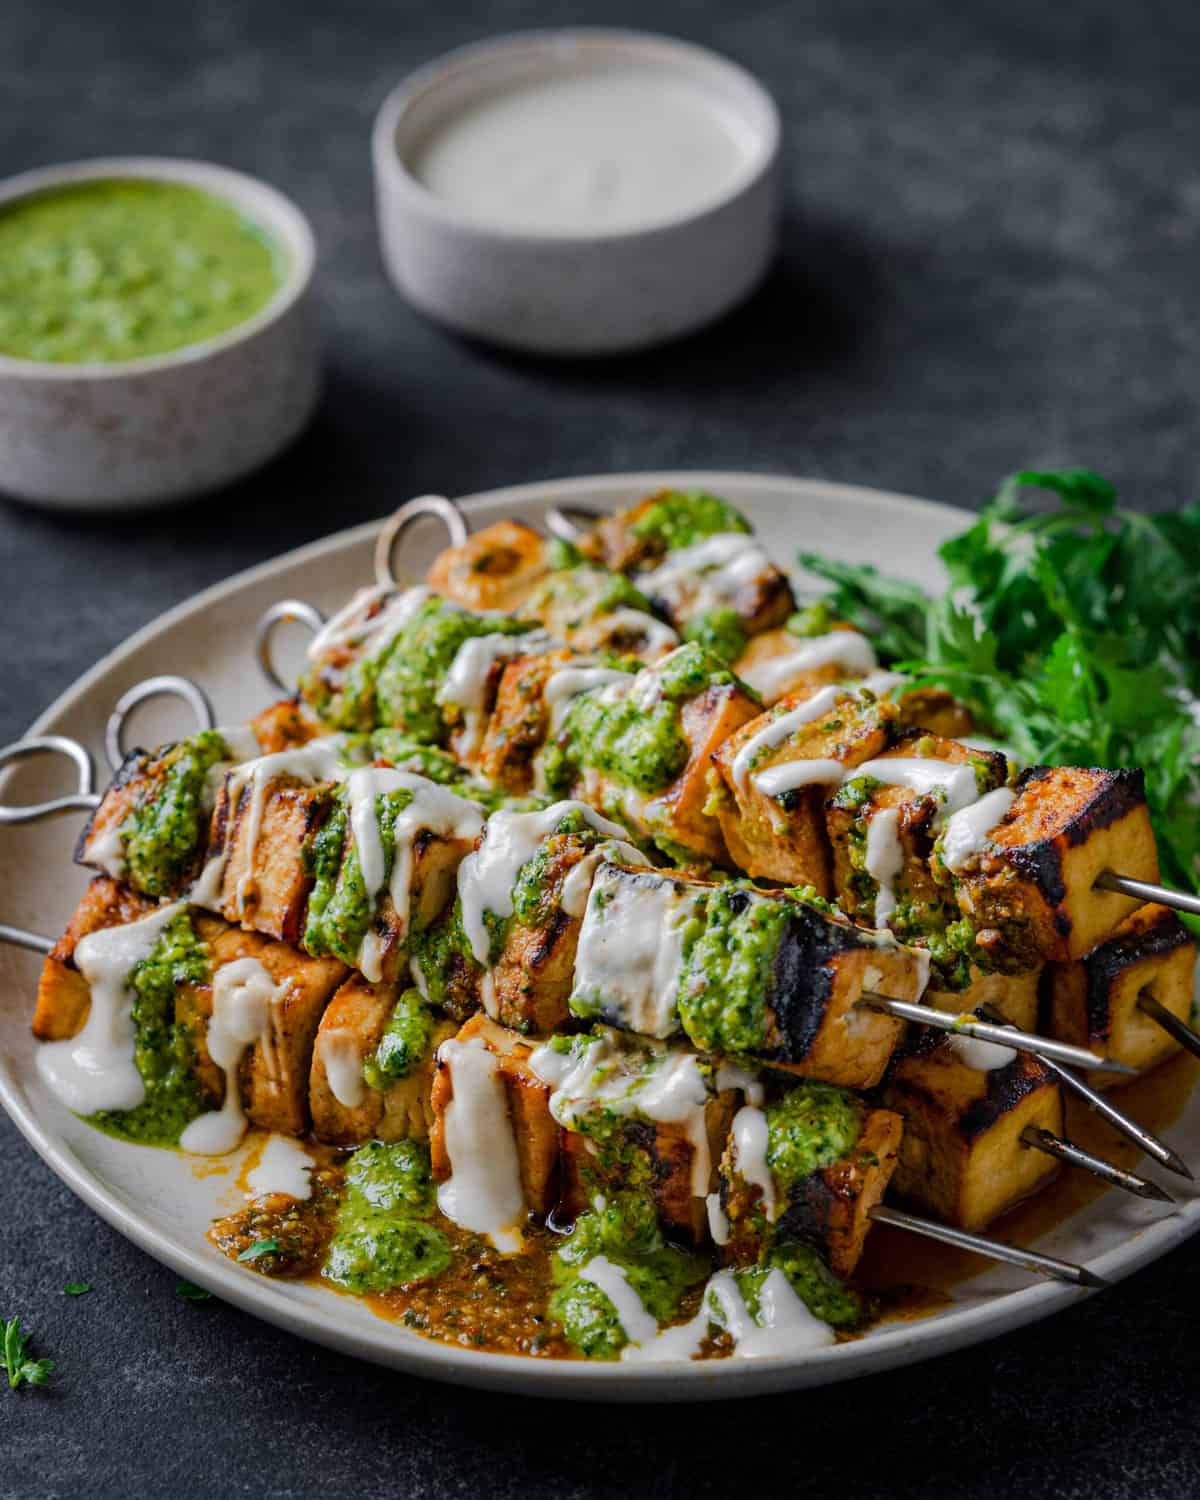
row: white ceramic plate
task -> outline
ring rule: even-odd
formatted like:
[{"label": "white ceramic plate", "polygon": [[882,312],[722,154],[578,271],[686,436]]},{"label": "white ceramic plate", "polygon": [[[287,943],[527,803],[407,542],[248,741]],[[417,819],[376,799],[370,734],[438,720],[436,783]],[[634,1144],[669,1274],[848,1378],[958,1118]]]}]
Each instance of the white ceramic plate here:
[{"label": "white ceramic plate", "polygon": [[[362,1303],[317,1286],[271,1282],[227,1262],[202,1239],[209,1220],[240,1201],[234,1181],[241,1159],[217,1169],[174,1153],[120,1143],[91,1130],[57,1105],[37,1084],[28,1025],[39,964],[32,955],[0,949],[0,1100],[32,1146],[85,1203],[148,1253],[230,1302],[304,1337],[386,1365],[447,1380],[538,1395],[613,1400],[702,1400],[822,1384],[917,1361],[1007,1331],[1063,1308],[1087,1293],[999,1268],[958,1286],[951,1308],[918,1322],[884,1324],[857,1342],[787,1357],[652,1366],[544,1361],[479,1353],[434,1343],[375,1317]],[[222,723],[243,720],[268,700],[250,652],[254,623],[267,604],[296,595],[330,611],[370,577],[374,524],[339,534],[237,576],[162,616],[93,668],[38,719],[32,732],[73,734],[90,746],[101,766],[104,721],[119,693],[143,677],[163,672],[186,672],[206,687]],[[537,484],[472,497],[466,502],[480,524],[508,515],[536,522],[548,504],[566,501],[610,509],[658,487],[705,488],[726,495],[749,514],[774,556],[786,564],[801,545],[846,559],[863,558],[935,588],[940,583],[936,546],[964,524],[964,512],[904,497],[821,482],[721,473],[650,473]],[[1043,1237],[1037,1246],[1117,1280],[1169,1250],[1200,1227],[1200,1193],[1173,1177],[1169,1188],[1180,1199],[1172,1211],[1111,1191]],[[70,860],[81,819],[72,815],[49,824],[0,829],[0,919],[57,935],[88,879]],[[62,767],[28,762],[15,769],[4,800],[30,801],[64,790]],[[1200,1163],[1200,1100],[1197,1096],[1168,1134],[1190,1161]],[[432,530],[413,532],[403,563],[414,575],[422,571],[443,539]],[[182,732],[176,716],[139,724],[138,738],[148,743]]]}]

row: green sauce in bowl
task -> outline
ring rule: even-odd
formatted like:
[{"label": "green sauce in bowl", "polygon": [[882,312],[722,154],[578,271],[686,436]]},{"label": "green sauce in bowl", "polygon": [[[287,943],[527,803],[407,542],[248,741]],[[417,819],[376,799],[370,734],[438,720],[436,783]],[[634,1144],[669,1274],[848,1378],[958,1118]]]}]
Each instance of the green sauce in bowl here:
[{"label": "green sauce in bowl", "polygon": [[286,256],[275,241],[223,199],[176,180],[130,178],[85,180],[42,191],[0,206],[0,354],[37,361],[78,364],[116,363],[163,354],[226,332],[259,312],[281,287],[287,268]]}]

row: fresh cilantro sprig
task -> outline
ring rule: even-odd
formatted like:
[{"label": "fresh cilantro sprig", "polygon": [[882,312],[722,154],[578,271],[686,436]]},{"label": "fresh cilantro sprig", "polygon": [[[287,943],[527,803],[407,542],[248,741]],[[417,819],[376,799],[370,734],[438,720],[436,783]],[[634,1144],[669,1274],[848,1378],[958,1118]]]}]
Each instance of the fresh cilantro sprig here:
[{"label": "fresh cilantro sprig", "polygon": [[28,1357],[29,1336],[20,1334],[19,1318],[13,1317],[3,1324],[3,1359],[10,1389],[15,1390],[26,1384],[33,1386],[43,1386],[48,1383],[50,1373],[55,1367],[54,1362],[47,1359],[32,1359]]},{"label": "fresh cilantro sprig", "polygon": [[[940,598],[865,565],[846,564],[803,553],[802,564],[834,585],[830,609],[872,636],[882,658],[912,676],[917,687],[942,686],[971,705],[982,725],[1030,763],[1142,767],[1166,882],[1192,889],[1200,882],[1200,544],[1200,505],[1157,517],[1121,510],[1111,483],[1085,469],[1058,473],[1024,471],[1008,478],[974,523],[939,549],[951,586]],[[1027,499],[1030,490],[1041,492],[1039,504]]]}]

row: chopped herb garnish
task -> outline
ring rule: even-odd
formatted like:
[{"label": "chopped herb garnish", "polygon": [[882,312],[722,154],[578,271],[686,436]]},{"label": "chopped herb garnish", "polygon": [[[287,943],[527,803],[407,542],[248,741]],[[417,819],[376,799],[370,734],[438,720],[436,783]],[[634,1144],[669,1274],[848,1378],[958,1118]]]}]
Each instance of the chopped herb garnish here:
[{"label": "chopped herb garnish", "polygon": [[180,1278],[176,1284],[176,1293],[182,1299],[194,1302],[198,1302],[212,1299],[212,1293],[207,1290],[184,1278]]},{"label": "chopped herb garnish", "polygon": [[272,1238],[257,1241],[238,1254],[237,1259],[240,1263],[254,1261],[266,1255],[278,1253],[280,1249],[279,1240]]},{"label": "chopped herb garnish", "polygon": [[34,1360],[27,1357],[29,1336],[20,1334],[18,1317],[13,1317],[3,1325],[3,1352],[4,1364],[10,1388],[16,1390],[23,1384],[42,1386],[48,1383],[50,1373],[55,1367],[54,1362],[47,1359]]},{"label": "chopped herb garnish", "polygon": [[93,1288],[90,1283],[82,1282],[70,1282],[63,1289],[65,1294],[71,1296],[79,1296],[92,1292]]}]

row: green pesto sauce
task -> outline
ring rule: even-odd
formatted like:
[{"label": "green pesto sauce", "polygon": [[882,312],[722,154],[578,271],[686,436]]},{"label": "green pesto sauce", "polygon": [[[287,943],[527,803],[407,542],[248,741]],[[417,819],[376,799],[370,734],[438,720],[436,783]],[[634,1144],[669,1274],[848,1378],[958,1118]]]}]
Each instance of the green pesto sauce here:
[{"label": "green pesto sauce", "polygon": [[534,929],[549,925],[560,909],[557,894],[548,882],[549,871],[560,857],[568,841],[588,851],[607,837],[596,830],[581,811],[573,809],[560,819],[553,830],[539,845],[536,852],[518,871],[511,893],[512,907],[511,924]]},{"label": "green pesto sauce", "polygon": [[802,638],[812,638],[830,633],[838,621],[827,600],[820,600],[807,605],[792,614],[786,622],[786,630],[795,636]]},{"label": "green pesto sauce", "polygon": [[673,551],[696,543],[711,535],[734,532],[749,533],[752,528],[744,516],[726,501],[716,496],[698,491],[685,492],[671,491],[660,496],[633,522],[631,529],[634,535],[655,545],[656,550]]},{"label": "green pesto sauce", "polygon": [[222,334],[260,311],[282,284],[286,259],[276,244],[225,200],[179,182],[116,179],[78,182],[22,198],[0,209],[0,354],[57,363],[108,364],[161,354]]},{"label": "green pesto sauce", "polygon": [[[346,829],[349,821],[348,788],[343,784],[336,790],[334,807],[312,844],[311,865],[314,881],[308,904],[304,940],[305,949],[313,956],[334,955],[351,966],[356,962],[361,945],[376,910],[363,878],[358,848],[353,845],[344,854]],[[414,797],[409,789],[376,794],[375,812],[384,858],[384,891],[395,858],[395,820]]]},{"label": "green pesto sauce", "polygon": [[364,1077],[368,1086],[380,1091],[386,1090],[391,1084],[408,1076],[428,1055],[433,1036],[434,1020],[431,1010],[417,989],[409,988],[402,992],[386,1024],[375,1053],[364,1062]]},{"label": "green pesto sauce", "polygon": [[[833,1327],[848,1330],[861,1326],[871,1314],[870,1300],[840,1281],[828,1268],[813,1248],[797,1243],[790,1242],[773,1246],[759,1266],[736,1273],[736,1283],[747,1309],[756,1322],[760,1322],[760,1298],[762,1286],[771,1270],[782,1270],[793,1290],[817,1318]],[[710,1300],[708,1310],[716,1314],[714,1321],[720,1321],[719,1306]]]},{"label": "green pesto sauce", "polygon": [[679,1013],[684,1030],[698,1048],[718,1054],[749,1052],[760,1049],[767,1039],[767,1004],[773,985],[774,964],[789,913],[786,901],[746,900],[734,885],[713,891],[706,901],[704,928],[685,950],[685,967],[678,994]]},{"label": "green pesto sauce", "polygon": [[862,1129],[862,1108],[852,1093],[829,1084],[804,1079],[766,1108],[767,1136],[766,1160],[776,1182],[784,1194],[789,1187],[842,1158],[854,1148]]},{"label": "green pesto sauce", "polygon": [[214,765],[230,758],[230,750],[219,733],[210,729],[175,744],[162,756],[159,775],[149,778],[142,798],[135,804],[119,829],[128,881],[140,892],[158,898],[178,894],[199,855],[207,837],[210,802],[207,789],[208,773]]},{"label": "green pesto sauce", "polygon": [[689,621],[684,628],[683,636],[686,641],[695,641],[724,662],[732,663],[742,655],[748,643],[749,637],[740,617],[734,609],[724,606],[704,613]]},{"label": "green pesto sauce", "polygon": [[133,968],[129,982],[133,992],[131,1011],[135,1031],[134,1058],[145,1087],[143,1103],[128,1111],[100,1111],[88,1117],[89,1123],[111,1135],[145,1144],[177,1145],[184,1128],[205,1107],[195,1073],[195,1051],[188,1027],[175,1021],[176,985],[204,985],[211,974],[207,950],[196,934],[187,910],[179,912],[163,931],[151,952]]},{"label": "green pesto sauce", "polygon": [[542,766],[549,789],[556,794],[568,791],[584,767],[597,770],[617,783],[648,795],[663,789],[684,769],[690,753],[682,728],[681,705],[712,687],[735,684],[737,680],[724,664],[695,642],[677,649],[654,668],[660,687],[660,698],[648,709],[637,705],[629,696],[607,700],[604,688],[585,692],[572,699],[558,736],[546,746]]},{"label": "green pesto sauce", "polygon": [[384,761],[396,769],[420,775],[440,785],[453,786],[466,780],[466,772],[450,753],[437,747],[423,744],[399,730],[383,729],[370,734],[368,741],[369,746],[368,761]]},{"label": "green pesto sauce", "polygon": [[542,581],[522,607],[521,614],[524,619],[535,623],[551,612],[556,630],[574,630],[601,616],[625,607],[649,613],[649,602],[624,574],[613,572],[581,558],[551,573]]},{"label": "green pesto sauce", "polygon": [[322,1273],[325,1278],[356,1293],[383,1292],[395,1287],[431,1279],[446,1269],[451,1261],[451,1248],[444,1234],[428,1222],[437,1208],[427,1145],[408,1140],[392,1143],[372,1142],[356,1150],[347,1167],[345,1192]]},{"label": "green pesto sauce", "polygon": [[461,901],[457,897],[450,911],[426,929],[412,933],[409,945],[411,962],[417,967],[430,1005],[436,1009],[446,1008],[450,995],[450,979],[455,968],[462,965],[479,972],[463,929]]},{"label": "green pesto sauce", "polygon": [[579,1216],[574,1228],[555,1255],[552,1270],[555,1287],[547,1311],[561,1325],[568,1341],[588,1358],[615,1359],[628,1341],[612,1302],[596,1285],[580,1278],[579,1271],[593,1258],[602,1255],[620,1267],[650,1314],[662,1323],[674,1318],[685,1290],[705,1279],[710,1269],[709,1258],[671,1245],[662,1234],[653,1200],[649,1193],[625,1191],[611,1197],[602,1210],[593,1209]]}]

